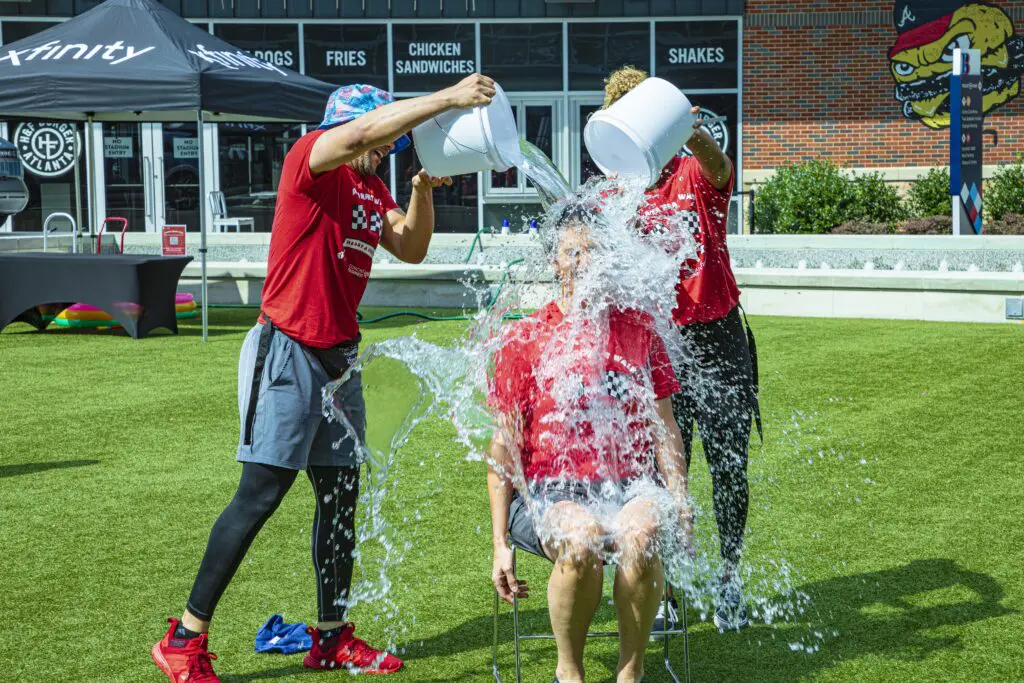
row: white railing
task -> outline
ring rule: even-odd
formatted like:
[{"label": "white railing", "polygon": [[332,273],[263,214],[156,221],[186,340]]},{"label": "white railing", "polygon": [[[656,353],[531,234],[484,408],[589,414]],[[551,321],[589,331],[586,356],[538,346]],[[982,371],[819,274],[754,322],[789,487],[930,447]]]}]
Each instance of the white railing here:
[{"label": "white railing", "polygon": [[50,223],[55,219],[62,218],[68,221],[72,227],[70,234],[72,235],[72,253],[77,253],[78,241],[79,234],[78,227],[73,217],[67,213],[57,212],[51,214],[45,219],[42,232],[43,234],[43,251],[46,252],[48,244],[47,241],[48,235],[56,230],[56,228],[51,228]]}]

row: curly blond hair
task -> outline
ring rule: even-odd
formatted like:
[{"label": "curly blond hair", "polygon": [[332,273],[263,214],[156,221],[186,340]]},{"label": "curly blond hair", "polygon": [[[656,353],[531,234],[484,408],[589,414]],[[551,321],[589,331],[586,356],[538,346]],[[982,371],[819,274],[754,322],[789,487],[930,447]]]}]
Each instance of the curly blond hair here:
[{"label": "curly blond hair", "polygon": [[606,109],[649,77],[648,72],[633,66],[628,65],[620,68],[611,73],[605,80],[604,92],[606,96],[602,107]]}]

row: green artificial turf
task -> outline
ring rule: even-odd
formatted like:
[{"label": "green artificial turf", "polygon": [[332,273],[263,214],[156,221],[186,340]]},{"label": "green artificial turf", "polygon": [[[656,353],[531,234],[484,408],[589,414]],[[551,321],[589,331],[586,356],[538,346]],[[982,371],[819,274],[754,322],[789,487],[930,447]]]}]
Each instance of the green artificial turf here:
[{"label": "green artificial turf", "polygon": [[[755,564],[783,558],[792,572],[788,584],[813,598],[810,608],[793,619],[723,635],[691,611],[690,655],[696,681],[1024,681],[1024,465],[1021,458],[1024,327],[875,321],[753,318],[760,354],[766,444],[751,447],[752,502],[748,553]],[[162,635],[166,616],[179,616],[213,522],[232,494],[241,468],[232,460],[237,438],[236,375],[238,350],[255,311],[214,309],[209,343],[200,343],[197,320],[185,323],[181,337],[158,334],[137,342],[119,333],[38,332],[18,323],[0,336],[0,681],[160,681],[161,676],[149,660],[149,646]],[[384,511],[413,546],[393,575],[400,618],[389,618],[369,604],[355,609],[359,632],[374,643],[389,627],[401,629],[407,667],[397,681],[485,681],[490,680],[491,611],[489,518],[481,463],[466,463],[449,424],[423,424],[401,456]],[[300,658],[253,654],[252,636],[267,616],[281,611],[290,622],[316,619],[309,542],[313,506],[309,485],[302,477],[256,541],[218,609],[211,644],[224,682],[347,678],[347,674],[304,674]],[[397,426],[416,394],[411,378],[392,362],[382,362],[366,373],[371,439],[383,440]],[[366,342],[415,333],[426,340],[450,344],[466,324],[397,318],[364,329]],[[524,558],[520,568],[536,587],[523,609],[527,627],[545,628],[543,562]],[[525,644],[523,681],[548,683],[555,665],[552,643]],[[588,648],[588,681],[609,681],[616,661],[615,642],[594,640]],[[509,612],[503,606],[501,663],[507,682],[512,677]],[[706,509],[709,483],[706,466],[695,459],[692,475],[694,492]],[[647,659],[648,682],[666,681],[654,644]],[[713,518],[699,521],[701,534],[713,534]],[[817,646],[817,652],[793,651],[791,642]],[[683,644],[671,647],[678,662]]]}]

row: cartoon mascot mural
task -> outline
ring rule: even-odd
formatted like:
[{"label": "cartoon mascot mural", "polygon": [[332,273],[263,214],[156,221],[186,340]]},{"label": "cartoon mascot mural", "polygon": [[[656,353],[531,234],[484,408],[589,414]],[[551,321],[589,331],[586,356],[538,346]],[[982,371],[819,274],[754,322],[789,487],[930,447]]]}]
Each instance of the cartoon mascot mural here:
[{"label": "cartoon mascot mural", "polygon": [[950,127],[949,79],[952,69],[953,52],[955,48],[973,48],[981,51],[984,83],[983,109],[986,114],[1019,96],[1021,88],[1021,76],[1024,72],[1024,35],[1017,35],[1012,21],[1005,11],[990,3],[955,0],[899,0],[894,7],[894,22],[899,36],[889,52],[891,72],[896,82],[895,96],[907,118],[919,121],[933,129]]}]

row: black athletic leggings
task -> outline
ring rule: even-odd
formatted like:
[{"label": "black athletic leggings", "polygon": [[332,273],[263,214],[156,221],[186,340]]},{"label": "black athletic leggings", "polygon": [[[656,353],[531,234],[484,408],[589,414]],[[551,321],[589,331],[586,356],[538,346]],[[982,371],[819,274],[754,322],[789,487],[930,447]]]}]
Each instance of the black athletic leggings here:
[{"label": "black athletic leggings", "polygon": [[[233,577],[256,535],[279,506],[299,473],[295,470],[245,462],[237,491],[214,525],[187,606],[190,613],[204,620],[210,620],[221,596]],[[345,621],[345,602],[350,590],[355,542],[355,510],[358,497],[359,467],[311,467],[307,470],[316,498],[316,508],[312,532],[312,557],[316,574],[319,621]]]},{"label": "black athletic leggings", "polygon": [[740,559],[748,508],[747,460],[751,423],[756,404],[756,392],[750,350],[738,310],[734,308],[726,317],[709,323],[695,323],[679,328],[687,358],[679,373],[681,392],[673,397],[673,412],[682,433],[687,464],[691,459],[694,421],[698,427],[712,479],[714,508],[719,530],[722,558],[734,564]]}]

